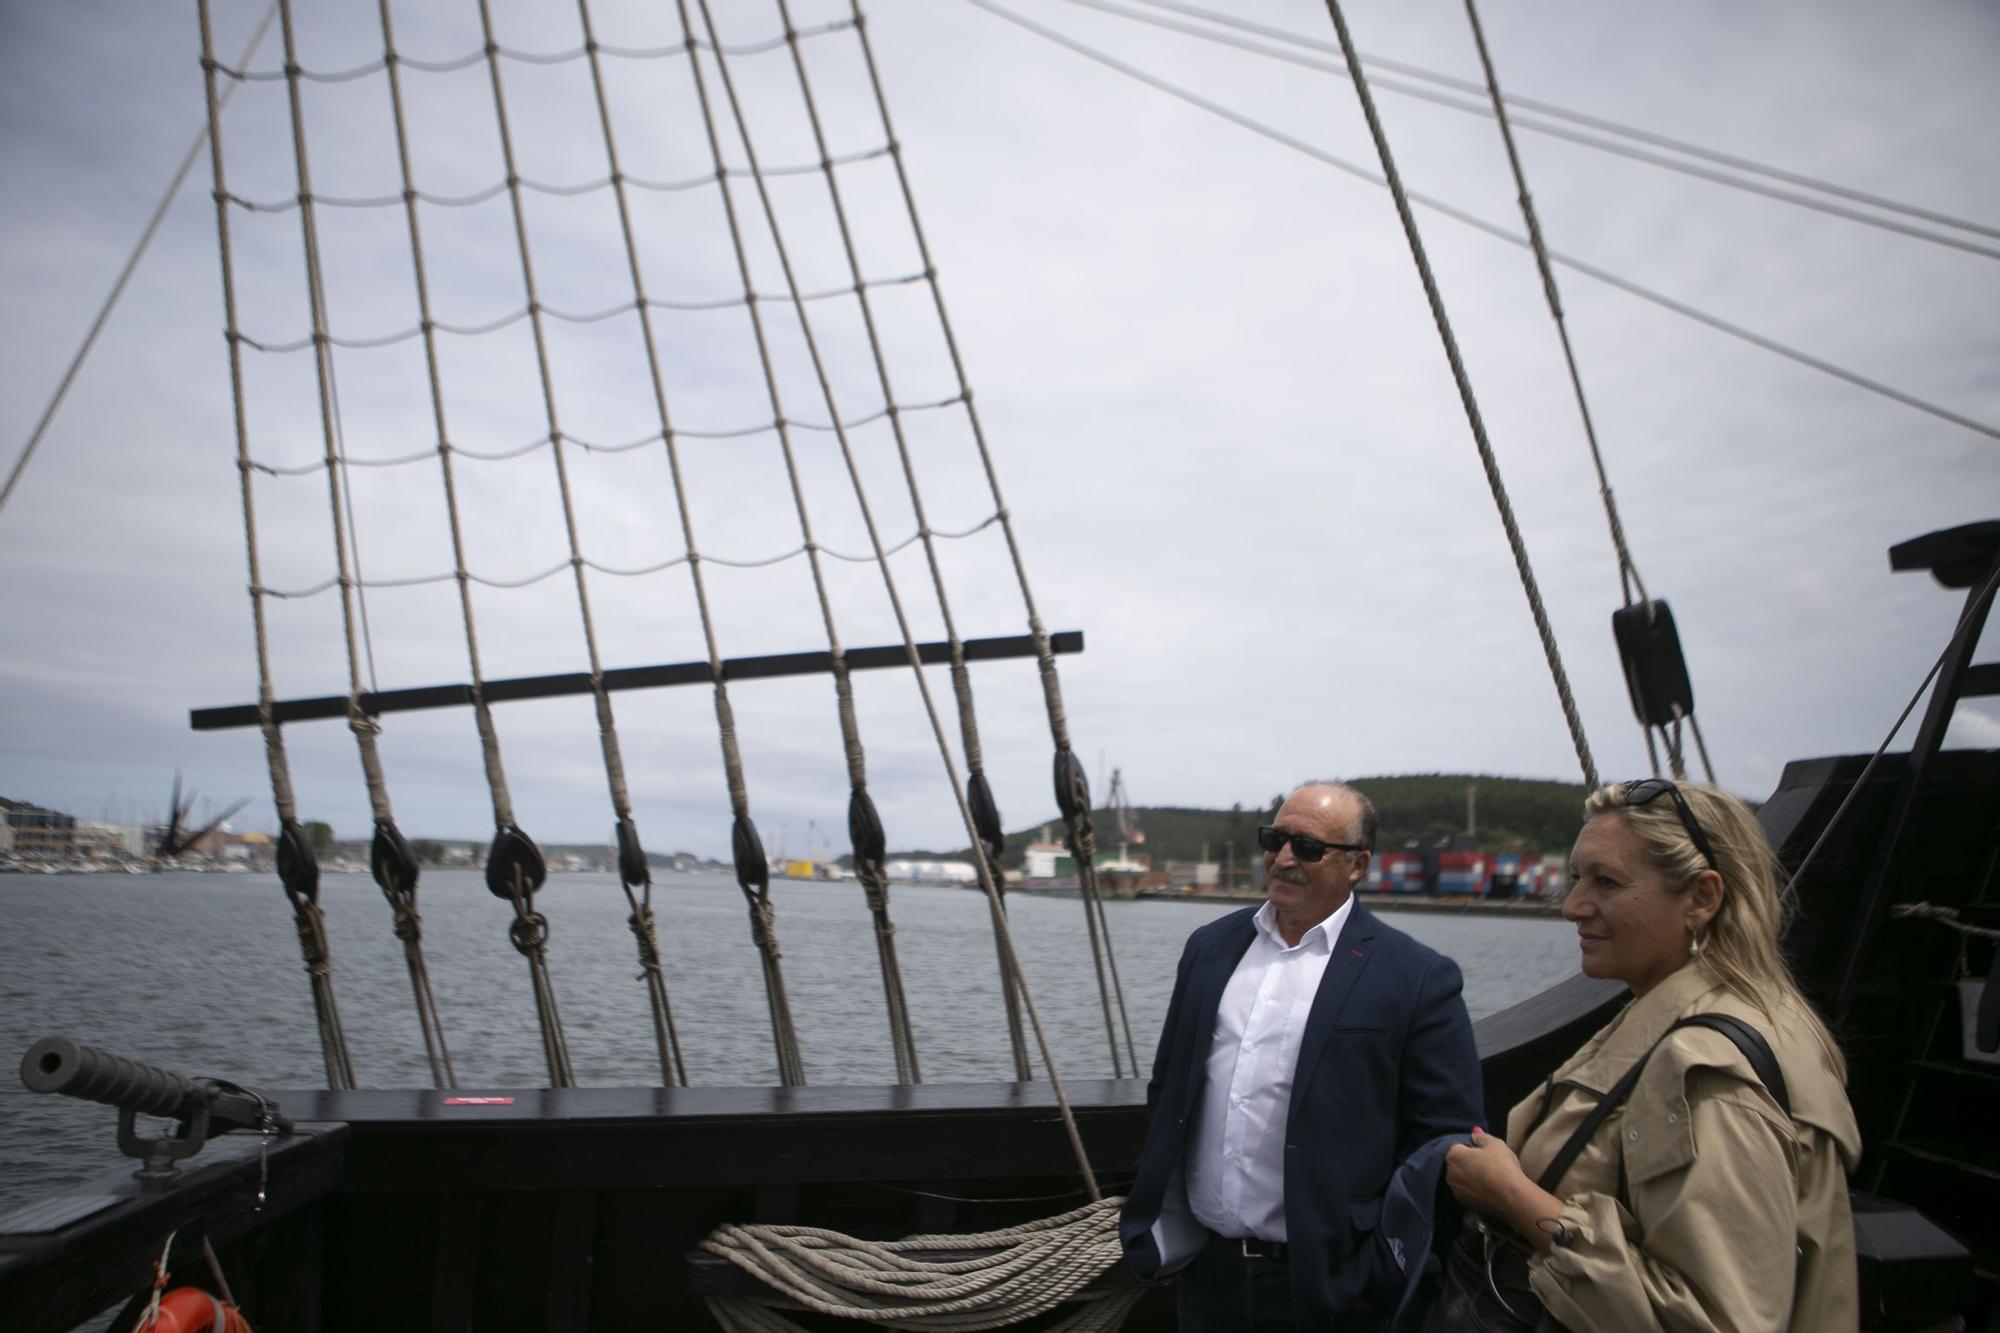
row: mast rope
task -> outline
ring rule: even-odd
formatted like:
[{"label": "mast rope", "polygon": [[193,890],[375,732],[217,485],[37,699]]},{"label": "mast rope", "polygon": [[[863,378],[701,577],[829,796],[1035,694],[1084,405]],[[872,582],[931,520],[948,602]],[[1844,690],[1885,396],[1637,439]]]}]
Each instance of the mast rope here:
[{"label": "mast rope", "polygon": [[[1095,862],[1087,853],[1092,841],[1091,814],[1087,799],[1078,804],[1070,800],[1074,785],[1064,779],[1068,771],[1081,780],[1082,766],[1075,760],[1063,706],[1059,674],[1046,631],[1039,617],[1022,555],[966,372],[911,186],[858,0],[850,0],[857,41],[887,140],[895,174],[958,389],[1019,587],[1033,641],[1054,751],[1055,793],[1078,870],[1079,886],[1100,983],[1100,997],[1107,1011],[1114,1003],[1125,1031],[1127,1050],[1135,1077],[1140,1067],[1096,881]],[[1123,1076],[1116,1040],[1110,1042],[1114,1073]]]},{"label": "mast rope", "polygon": [[198,0],[212,181],[216,209],[221,276],[233,410],[259,684],[259,721],[280,829],[277,853],[281,883],[291,906],[312,996],[329,1088],[354,1088],[355,1079],[332,983],[332,963],[318,898],[318,867],[298,816],[282,731],[275,719],[268,630],[263,597],[256,591],[261,582],[241,350],[233,332],[239,327],[227,205],[223,201],[226,179],[220,127],[221,98],[218,91],[209,0]]},{"label": "mast rope", "polygon": [[[419,869],[416,857],[395,822],[379,752],[380,723],[360,709],[362,649],[365,645],[370,687],[376,687],[372,637],[368,621],[357,524],[347,470],[337,461],[345,453],[332,348],[325,338],[327,307],[315,211],[308,201],[300,211],[309,304],[314,331],[316,375],[349,676],[348,725],[356,741],[374,825],[370,870],[390,907],[394,932],[402,944],[414,1003],[435,1087],[457,1086],[421,942],[421,919],[415,908]],[[299,84],[295,78],[286,85],[300,197],[310,200],[311,178]],[[280,4],[287,70],[297,68],[296,40],[289,0]]]},{"label": "mast rope", "polygon": [[[558,412],[547,338],[523,205],[521,187],[490,1],[480,0],[479,10],[496,121],[508,187],[507,193],[527,303],[537,370],[574,581],[602,755],[619,850],[619,877],[631,912],[628,921],[637,941],[643,976],[647,985],[663,1082],[673,1084],[679,1063],[656,941],[649,941],[645,933],[655,927],[651,904],[651,875],[633,816],[613,707],[606,691]],[[537,1009],[554,1038],[549,1043],[552,1053],[562,1044],[554,994],[536,952]],[[557,1086],[568,1086],[566,1052]],[[593,42],[590,54],[594,77],[598,59]]]},{"label": "mast rope", "polygon": [[[898,1083],[920,1082],[920,1071],[896,954],[885,864],[886,837],[867,785],[864,751],[853,697],[851,675],[839,636],[789,428],[783,424],[785,413],[768,332],[759,304],[749,299],[754,289],[747,240],[732,192],[722,188],[720,195],[770,408],[830,654],[837,716],[850,784],[848,821],[855,876],[861,882],[873,924]],[[717,57],[717,72],[787,284],[796,302],[800,291],[782,231],[779,227],[726,58]],[[689,65],[712,162],[719,173],[724,160],[715,106],[699,59],[691,46]],[[840,419],[810,325],[800,309],[800,323],[830,420]],[[685,0],[676,1],[684,32],[694,32]],[[701,11],[712,44],[718,37],[705,3]],[[865,520],[867,506],[857,477],[853,484]],[[849,455],[844,430],[835,429],[844,456]]]},{"label": "mast rope", "polygon": [[[1652,166],[1852,222],[1991,259],[2000,259],[2000,249],[1769,185],[1542,120],[1515,115],[1509,117],[1517,127]],[[1542,102],[1510,94],[1506,104],[1589,125],[1616,135],[1733,167],[1735,171],[1780,180],[1961,231],[2000,238],[2000,229],[1860,192]],[[1099,0],[1066,0],[1071,4],[1260,56],[1279,62],[1347,77],[1346,63],[1320,60]],[[1338,53],[1338,46],[1210,10],[1158,0],[1141,0],[1156,7],[1196,17],[1219,26],[1257,34],[1304,49]],[[1468,114],[1494,118],[1491,106],[1371,72],[1371,86]],[[1359,58],[1363,69],[1394,69],[1431,83],[1479,96],[1488,90],[1479,83],[1364,54]]]},{"label": "mast rope", "polygon": [[[1575,257],[1551,249],[1551,261],[1656,306],[1861,389],[1989,438],[2000,439],[2000,426],[1983,422],[1771,338]],[[1013,12],[989,0],[965,0],[969,4],[1157,90],[1370,184],[1385,186],[1388,181],[1379,174]],[[1498,240],[1526,248],[1526,238],[1435,197],[1416,191],[1406,191],[1408,200]]]},{"label": "mast rope", "polygon": [[1352,74],[1352,81],[1387,181],[1450,367],[1543,647],[1545,657],[1587,786],[1594,789],[1600,784],[1576,704],[1515,516],[1439,291],[1364,74],[1358,65],[1339,0],[1327,0],[1328,10]]},{"label": "mast rope", "polygon": [[[903,640],[913,679],[972,848],[975,868],[995,920],[1004,963],[1014,974],[1085,1189],[1092,1202],[1101,1197],[1073,1112],[1063,1087],[1037,1007],[1023,977],[996,887],[997,873],[985,855],[975,818],[960,789],[956,765],[936,708],[892,570],[881,554],[881,539],[852,450],[844,432],[834,432],[861,519],[878,556],[877,567]],[[721,84],[753,174],[758,198],[788,289],[798,291],[798,282],[766,182],[756,172],[756,152],[727,58],[716,61]],[[800,330],[829,419],[839,421],[839,413],[811,321],[800,307]],[[752,322],[774,410],[780,409],[779,397],[761,317],[753,305]],[[697,58],[690,58],[712,150],[720,151],[710,102]],[[732,200],[726,190],[723,196],[744,284],[749,285],[748,261]],[[713,40],[717,30],[707,0],[698,0],[705,27]],[[836,642],[832,650],[837,683],[845,683],[846,667]],[[685,30],[692,31],[687,0],[675,0]],[[849,746],[850,772],[859,778],[858,741]],[[787,433],[779,432],[788,470],[795,466]],[[808,520],[794,471],[802,529]],[[855,6],[857,35],[865,48],[865,27]],[[829,609],[826,615],[829,640],[835,632]],[[820,576],[816,559],[813,564],[816,586]],[[843,716],[844,727],[851,721],[851,713]],[[857,844],[857,870],[862,860]]]},{"label": "mast rope", "polygon": [[1624,604],[1631,607],[1635,585],[1639,600],[1650,602],[1626,538],[1609,480],[1560,298],[1559,289],[1516,146],[1495,71],[1474,0],[1465,0],[1466,11],[1519,201],[1526,232],[1558,338],[1583,428],[1618,561]]},{"label": "mast rope", "polygon": [[[1491,103],[1516,188],[1526,232],[1557,334],[1582,424],[1619,567],[1621,589],[1626,609],[1637,603],[1644,607],[1649,623],[1656,617],[1656,605],[1647,592],[1629,547],[1608,475],[1569,333],[1556,278],[1522,166],[1475,0],[1465,0],[1466,12],[1484,74]],[[1663,728],[1673,778],[1686,777],[1685,758],[1680,732],[1681,713],[1677,703],[1671,731]],[[1642,716],[1640,722],[1657,775],[1657,754],[1652,744],[1653,725]],[[1709,783],[1716,781],[1704,743],[1700,748]]]},{"label": "mast rope", "polygon": [[[724,1224],[702,1241],[700,1249],[723,1258],[809,1311],[896,1328],[935,1330],[984,1330],[1014,1324],[1044,1313],[1068,1301],[1084,1300],[1082,1309],[1054,1327],[1073,1333],[1116,1329],[1145,1290],[1134,1285],[1086,1295],[1085,1287],[1122,1261],[1117,1226],[1122,1199],[1112,1197],[1052,1218],[977,1234],[931,1234],[884,1242],[861,1240],[824,1229],[800,1226]],[[709,1298],[708,1306],[725,1329],[746,1333],[798,1329],[797,1323],[748,1298]]]},{"label": "mast rope", "polygon": [[[948,643],[950,673],[967,771],[967,801],[975,826],[968,830],[990,865],[997,865],[1005,844],[1002,823],[985,772],[971,681],[938,558],[936,540],[924,502],[870,296],[862,275],[853,230],[788,2],[780,0],[778,7],[814,146],[823,164],[823,176],[867,338],[871,359],[897,453]],[[1029,1078],[1017,982],[996,942],[1005,1018],[1018,1079]],[[827,388],[829,418],[845,452],[845,430]],[[1004,882],[996,878],[994,913],[1004,913]],[[883,549],[877,541],[877,555],[887,579],[886,558],[900,547]]]},{"label": "mast rope", "polygon": [[[647,297],[627,188],[629,183],[621,169],[587,0],[579,0],[579,15],[586,34],[592,78],[628,270],[631,278],[650,385],[673,485],[690,578],[711,670],[718,735],[732,815],[732,855],[737,881],[744,898],[764,981],[779,1079],[783,1086],[803,1086],[806,1077],[784,980],[770,892],[769,866],[749,806],[748,791],[712,613],[702,572],[676,434],[672,422],[650,302]],[[729,195],[721,180],[722,164],[703,91],[703,112],[721,196],[727,204]],[[678,48],[688,56],[699,86],[699,67],[690,26],[682,13],[682,30],[690,40]]]}]

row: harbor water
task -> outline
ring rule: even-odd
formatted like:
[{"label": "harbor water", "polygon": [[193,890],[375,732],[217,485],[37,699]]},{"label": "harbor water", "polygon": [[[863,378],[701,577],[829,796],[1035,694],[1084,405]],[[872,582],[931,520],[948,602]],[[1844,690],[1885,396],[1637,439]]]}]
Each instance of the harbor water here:
[{"label": "harbor water", "polygon": [[[0,876],[0,1211],[130,1164],[116,1153],[112,1109],[25,1091],[13,1067],[33,1041],[58,1032],[144,1062],[266,1089],[324,1086],[324,1069],[289,905],[269,874]],[[542,1086],[546,1081],[526,962],[506,940],[512,908],[490,896],[477,872],[428,871],[419,890],[426,953],[460,1089]],[[740,889],[723,876],[664,874],[653,889],[670,997],[692,1084],[775,1084],[777,1077],[761,974]],[[873,923],[856,882],[777,881],[772,888],[785,977],[809,1079],[816,1084],[894,1083]],[[890,893],[895,937],[925,1082],[1001,1081],[1013,1077],[989,911],[982,894],[958,888],[896,884]],[[585,1085],[656,1085],[662,1081],[625,898],[612,875],[554,875],[536,903],[550,921],[549,961],[578,1081]],[[322,883],[337,995],[358,1082],[365,1087],[430,1085],[403,957],[384,898],[366,874],[327,874]],[[1122,1049],[1115,1071],[1080,901],[1012,893],[1007,903],[1017,951],[1063,1078],[1084,1080],[1134,1072]],[[1574,929],[1558,919],[1394,914],[1389,922],[1460,960],[1474,1018],[1538,992],[1576,970]],[[1148,1064],[1186,934],[1233,905],[1171,901],[1111,901],[1106,907],[1134,1045]]]}]

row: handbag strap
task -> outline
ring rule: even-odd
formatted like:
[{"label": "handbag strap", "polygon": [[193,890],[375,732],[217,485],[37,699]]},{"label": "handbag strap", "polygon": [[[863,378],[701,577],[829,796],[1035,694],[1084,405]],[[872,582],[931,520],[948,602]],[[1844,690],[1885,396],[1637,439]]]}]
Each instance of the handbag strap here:
[{"label": "handbag strap", "polygon": [[1764,1036],[1752,1025],[1731,1015],[1715,1013],[1700,1013],[1681,1018],[1669,1027],[1629,1068],[1583,1120],[1548,1165],[1537,1182],[1540,1188],[1552,1194],[1598,1128],[1629,1096],[1654,1051],[1673,1031],[1686,1027],[1705,1027],[1726,1037],[1742,1052],[1754,1073],[1789,1117],[1791,1110],[1788,1089],[1777,1062]]}]

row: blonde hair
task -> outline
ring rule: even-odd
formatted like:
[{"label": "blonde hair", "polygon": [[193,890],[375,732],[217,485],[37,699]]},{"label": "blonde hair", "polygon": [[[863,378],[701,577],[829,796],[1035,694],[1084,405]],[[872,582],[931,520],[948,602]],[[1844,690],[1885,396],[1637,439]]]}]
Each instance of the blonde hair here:
[{"label": "blonde hair", "polygon": [[[1754,815],[1741,800],[1711,785],[1681,782],[1675,784],[1712,849],[1724,892],[1703,936],[1698,960],[1729,990],[1755,1006],[1776,1024],[1780,1008],[1796,1008],[1826,1053],[1837,1076],[1845,1082],[1845,1063],[1829,1031],[1801,992],[1779,945],[1795,908],[1787,877]],[[1663,874],[1672,893],[1686,893],[1699,873],[1711,868],[1685,827],[1670,794],[1664,793],[1641,805],[1626,805],[1626,783],[1600,788],[1585,801],[1585,819],[1607,814],[1619,815],[1638,836],[1648,861]]]}]

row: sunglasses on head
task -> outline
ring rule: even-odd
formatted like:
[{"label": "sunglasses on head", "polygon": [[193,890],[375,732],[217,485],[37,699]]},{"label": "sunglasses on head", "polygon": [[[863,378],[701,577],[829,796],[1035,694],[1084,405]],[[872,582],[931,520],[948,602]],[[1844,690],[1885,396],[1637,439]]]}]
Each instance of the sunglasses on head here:
[{"label": "sunglasses on head", "polygon": [[1327,842],[1305,834],[1288,833],[1274,826],[1260,826],[1257,830],[1257,843],[1264,853],[1276,854],[1289,842],[1295,857],[1302,862],[1318,862],[1331,850],[1356,853],[1368,850],[1364,845],[1355,843]]},{"label": "sunglasses on head", "polygon": [[1719,872],[1719,866],[1710,843],[1695,817],[1687,801],[1674,782],[1664,779],[1653,778],[1623,784],[1622,804],[1627,807],[1645,806],[1665,794],[1670,797],[1680,820],[1698,852],[1702,855],[1709,869]]}]

